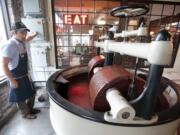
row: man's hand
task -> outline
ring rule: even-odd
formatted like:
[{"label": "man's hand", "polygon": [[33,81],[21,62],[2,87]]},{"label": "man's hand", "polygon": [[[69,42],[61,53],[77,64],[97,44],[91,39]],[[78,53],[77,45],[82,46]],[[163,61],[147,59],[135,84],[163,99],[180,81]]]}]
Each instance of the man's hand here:
[{"label": "man's hand", "polygon": [[39,32],[32,32],[32,34],[27,36],[26,38],[26,42],[30,41],[39,34],[37,33]]},{"label": "man's hand", "polygon": [[10,80],[10,86],[13,88],[18,88],[18,83],[15,79],[11,79],[13,80]]},{"label": "man's hand", "polygon": [[10,58],[6,57],[2,57],[2,68],[10,83],[10,86],[13,88],[17,88],[18,87],[18,83],[13,77],[8,67],[8,64],[10,60]]},{"label": "man's hand", "polygon": [[32,32],[31,36],[34,37],[38,35],[38,32]]}]

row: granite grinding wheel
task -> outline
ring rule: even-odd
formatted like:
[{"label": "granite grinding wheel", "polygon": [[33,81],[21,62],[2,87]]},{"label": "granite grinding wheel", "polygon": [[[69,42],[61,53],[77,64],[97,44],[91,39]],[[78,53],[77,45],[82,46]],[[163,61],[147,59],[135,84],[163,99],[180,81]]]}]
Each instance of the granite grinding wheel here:
[{"label": "granite grinding wheel", "polygon": [[[99,111],[103,111],[101,112],[108,111],[110,108],[108,103],[106,100],[106,91],[110,88],[114,88],[118,89],[126,98],[128,88],[130,83],[131,83],[132,78],[132,74],[120,66],[114,66],[116,65],[104,67],[99,71],[93,75],[90,81],[89,89],[91,102],[92,105],[94,110]],[[144,80],[139,78],[136,78],[135,84],[136,86],[135,90],[137,95],[139,95],[143,89],[144,84]]]},{"label": "granite grinding wheel", "polygon": [[91,79],[94,73],[93,72],[94,68],[99,67],[103,67],[104,63],[104,56],[100,55],[98,56],[96,56],[91,59],[88,64],[88,75],[89,79]]}]

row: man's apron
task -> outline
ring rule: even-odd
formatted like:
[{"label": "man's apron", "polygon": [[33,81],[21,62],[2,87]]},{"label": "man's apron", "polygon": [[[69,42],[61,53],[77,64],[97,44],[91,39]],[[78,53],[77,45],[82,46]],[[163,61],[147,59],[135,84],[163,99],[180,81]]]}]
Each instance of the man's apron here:
[{"label": "man's apron", "polygon": [[18,65],[15,69],[11,70],[12,76],[14,77],[18,84],[18,86],[19,87],[15,88],[10,87],[9,100],[11,102],[15,102],[24,101],[29,98],[35,95],[35,90],[32,83],[29,79],[28,74],[28,60],[27,53],[23,53],[25,54],[20,54],[19,56],[19,60]]}]

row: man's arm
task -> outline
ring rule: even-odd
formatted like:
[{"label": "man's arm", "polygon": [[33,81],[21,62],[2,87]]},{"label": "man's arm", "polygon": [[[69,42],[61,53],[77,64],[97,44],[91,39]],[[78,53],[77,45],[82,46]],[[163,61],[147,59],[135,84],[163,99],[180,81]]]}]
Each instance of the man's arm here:
[{"label": "man's arm", "polygon": [[32,41],[31,40],[35,37],[36,37],[38,33],[37,32],[33,32],[32,34],[27,36],[26,38],[26,42]]},{"label": "man's arm", "polygon": [[10,82],[11,87],[16,88],[18,87],[18,83],[17,82],[13,77],[8,67],[8,64],[10,60],[10,58],[6,57],[2,57],[2,68],[4,72],[4,73]]}]

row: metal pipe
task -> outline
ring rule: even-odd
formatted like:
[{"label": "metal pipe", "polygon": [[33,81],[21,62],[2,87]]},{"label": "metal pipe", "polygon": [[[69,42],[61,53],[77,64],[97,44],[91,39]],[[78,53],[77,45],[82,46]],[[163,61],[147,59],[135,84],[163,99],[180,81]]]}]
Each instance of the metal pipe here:
[{"label": "metal pipe", "polygon": [[105,52],[104,55],[105,57],[104,66],[113,65],[113,61],[114,53],[112,52]]},{"label": "metal pipe", "polygon": [[96,50],[96,55],[98,55],[99,56],[101,52],[100,51],[100,47],[97,47]]},{"label": "metal pipe", "polygon": [[[137,116],[141,117],[147,120],[150,120],[154,114],[155,112],[155,107],[159,93],[159,91],[160,83],[164,67],[165,66],[155,64],[151,64],[150,68],[146,85],[141,95],[136,99],[130,102],[136,110]],[[169,34],[168,31],[164,30],[163,30],[159,32],[156,38],[156,41],[167,41],[169,40],[168,35]]]},{"label": "metal pipe", "polygon": [[[114,52],[110,51],[109,53],[109,51],[105,51],[104,55],[105,57],[104,66],[113,65]],[[110,31],[107,32],[108,40],[113,40],[114,37],[114,33]]]},{"label": "metal pipe", "polygon": [[137,36],[147,36],[148,32],[147,31],[147,27],[140,27],[136,30],[130,31],[123,31],[120,33],[116,33],[114,34],[114,38],[123,37]]},{"label": "metal pipe", "polygon": [[96,46],[96,47],[100,47],[104,49],[105,52],[111,52],[109,51],[117,52],[121,54],[142,58],[147,59],[150,64],[164,65],[168,65],[171,63],[172,51],[173,47],[170,41],[165,41],[161,40],[157,41],[154,41],[150,43],[133,43],[117,42],[109,40],[104,41],[106,42],[95,42]]}]

